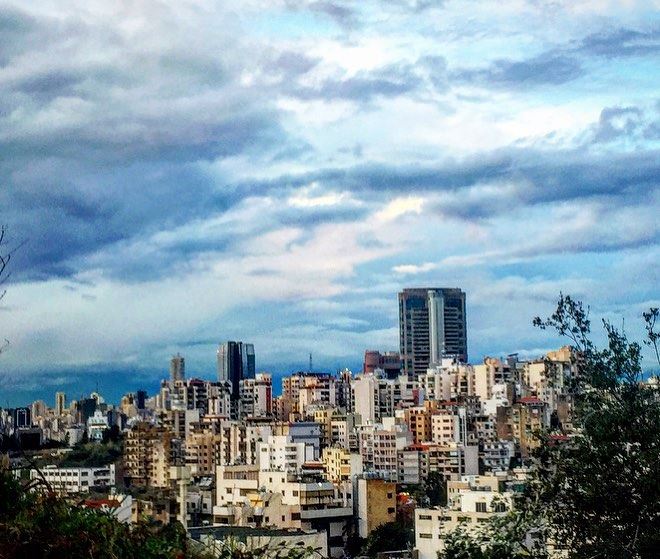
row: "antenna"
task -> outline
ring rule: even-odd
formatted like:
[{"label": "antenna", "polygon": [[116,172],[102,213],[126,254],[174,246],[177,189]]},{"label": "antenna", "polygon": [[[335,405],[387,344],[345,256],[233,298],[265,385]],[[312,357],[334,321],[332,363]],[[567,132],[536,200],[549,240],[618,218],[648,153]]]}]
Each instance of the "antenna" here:
[{"label": "antenna", "polygon": [[309,356],[309,372],[311,373],[313,369],[312,366],[313,361],[312,360],[312,354],[310,351]]}]

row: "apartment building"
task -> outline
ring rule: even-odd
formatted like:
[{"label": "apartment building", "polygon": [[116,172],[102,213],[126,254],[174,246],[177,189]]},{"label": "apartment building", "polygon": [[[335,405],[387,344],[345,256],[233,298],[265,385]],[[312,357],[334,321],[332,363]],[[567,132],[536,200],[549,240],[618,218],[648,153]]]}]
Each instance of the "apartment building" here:
[{"label": "apartment building", "polygon": [[369,477],[361,477],[356,480],[357,492],[355,504],[359,536],[365,539],[376,528],[381,525],[396,520],[396,483],[382,479]]},{"label": "apartment building", "polygon": [[340,447],[326,447],[323,451],[323,461],[326,478],[333,483],[338,484],[345,481],[350,481],[353,477],[362,473],[363,469],[361,455],[357,453],[352,453],[347,449]]},{"label": "apartment building", "polygon": [[301,472],[303,466],[306,462],[315,460],[314,445],[304,442],[293,442],[290,435],[275,435],[269,437],[267,441],[258,443],[258,461],[259,469],[263,471],[279,471],[295,473]]},{"label": "apartment building", "polygon": [[478,476],[468,476],[458,480],[448,482],[448,507],[434,508],[418,508],[415,512],[415,547],[418,551],[420,559],[436,559],[438,551],[443,549],[446,536],[461,525],[468,530],[478,530],[481,524],[488,521],[495,515],[501,515],[510,509],[513,493],[505,489],[504,478],[489,476],[482,478]]},{"label": "apartment building", "polygon": [[173,458],[175,446],[170,433],[167,429],[155,426],[145,422],[139,422],[128,431],[124,443],[123,459],[124,469],[124,477],[128,485],[159,487],[169,487],[169,468],[174,462]]},{"label": "apartment building", "polygon": [[42,480],[58,493],[69,494],[87,493],[94,488],[109,488],[115,486],[115,467],[113,463],[106,466],[98,467],[59,467],[55,465],[48,465],[39,470],[35,469],[30,469],[30,480]]},{"label": "apartment building", "polygon": [[239,417],[243,418],[252,417],[270,417],[272,414],[272,376],[267,373],[257,373],[254,378],[248,378],[240,380],[239,393]]}]

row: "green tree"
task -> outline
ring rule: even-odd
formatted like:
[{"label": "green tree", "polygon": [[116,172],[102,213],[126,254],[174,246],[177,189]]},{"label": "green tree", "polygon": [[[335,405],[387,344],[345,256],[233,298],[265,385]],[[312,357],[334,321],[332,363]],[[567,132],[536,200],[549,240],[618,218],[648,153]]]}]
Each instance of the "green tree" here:
[{"label": "green tree", "polygon": [[[546,557],[546,542],[551,556],[574,558],[605,559],[613,558],[648,559],[657,557],[660,545],[660,398],[657,387],[642,382],[641,345],[628,340],[625,334],[606,321],[602,322],[608,343],[602,350],[592,342],[589,309],[569,296],[560,295],[556,311],[546,319],[535,318],[534,324],[543,329],[552,329],[571,339],[577,373],[569,385],[575,402],[573,420],[575,428],[566,442],[558,444],[547,434],[541,434],[542,443],[534,458],[533,469],[525,491],[516,501],[512,512],[486,525],[478,533],[461,530],[449,535],[446,548],[440,555],[441,559],[462,558]],[[657,350],[658,337],[654,330],[658,310],[651,309],[644,317],[647,329],[647,341]]]},{"label": "green tree", "polygon": [[[579,374],[574,383],[576,433],[567,443],[558,445],[543,444],[536,458],[535,474],[530,483],[524,504],[529,511],[536,512],[542,521],[538,526],[550,542],[567,557],[618,558],[656,558],[660,547],[660,399],[658,389],[642,382],[641,345],[636,342],[629,342],[625,334],[606,321],[601,321],[607,337],[607,346],[601,350],[591,341],[589,311],[578,301],[561,295],[554,315],[544,320],[536,318],[534,323],[541,328],[552,328],[573,340]],[[656,339],[652,324],[647,320],[649,341]]]},{"label": "green tree", "polygon": [[443,506],[447,504],[446,481],[442,473],[437,471],[431,471],[423,482],[423,492],[428,501],[429,506]]},{"label": "green tree", "polygon": [[186,533],[180,524],[161,526],[141,522],[132,526],[120,522],[110,513],[78,506],[58,496],[42,481],[34,480],[25,486],[15,479],[7,468],[0,468],[0,559],[56,559],[65,557],[71,559],[159,559],[188,557]]},{"label": "green tree", "polygon": [[373,530],[368,536],[365,544],[361,553],[370,557],[375,557],[377,553],[388,551],[398,551],[407,549],[412,544],[412,531],[398,522],[391,522],[382,524]]}]

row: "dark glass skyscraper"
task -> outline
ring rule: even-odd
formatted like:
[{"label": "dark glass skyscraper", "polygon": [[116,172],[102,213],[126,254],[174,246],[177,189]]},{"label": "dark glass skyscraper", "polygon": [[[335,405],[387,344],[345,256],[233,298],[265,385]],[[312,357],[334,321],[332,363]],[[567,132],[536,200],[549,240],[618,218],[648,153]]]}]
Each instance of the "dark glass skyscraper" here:
[{"label": "dark glass skyscraper", "polygon": [[255,354],[253,344],[231,341],[227,341],[219,345],[217,352],[218,381],[231,381],[232,385],[232,399],[237,400],[239,395],[239,382],[243,379],[255,377]]},{"label": "dark glass skyscraper", "polygon": [[400,348],[403,372],[415,378],[426,372],[429,365],[440,362],[443,357],[455,357],[462,361],[467,361],[466,299],[463,291],[458,288],[410,288],[398,293],[399,307]]}]

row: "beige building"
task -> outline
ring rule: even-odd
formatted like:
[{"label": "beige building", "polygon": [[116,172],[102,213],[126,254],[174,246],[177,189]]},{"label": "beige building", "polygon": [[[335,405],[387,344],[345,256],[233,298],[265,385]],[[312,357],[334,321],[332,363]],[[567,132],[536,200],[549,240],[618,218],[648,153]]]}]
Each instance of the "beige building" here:
[{"label": "beige building", "polygon": [[314,477],[294,475],[286,472],[258,470],[257,466],[221,466],[217,468],[216,485],[216,505],[213,510],[214,523],[238,526],[276,526],[280,528],[294,528],[306,530],[324,530],[328,535],[328,543],[331,557],[339,557],[343,550],[343,539],[346,526],[353,513],[350,492],[327,481]]},{"label": "beige building", "polygon": [[221,434],[203,428],[198,425],[192,428],[188,434],[185,441],[185,464],[190,467],[192,476],[203,476],[214,475],[221,456],[221,446],[222,441]]},{"label": "beige building", "polygon": [[357,478],[357,484],[356,506],[359,537],[366,538],[376,528],[381,525],[396,520],[396,483],[381,479]]},{"label": "beige building", "polygon": [[171,464],[171,457],[172,445],[171,436],[167,429],[149,424],[144,422],[140,422],[127,432],[124,444],[123,460],[124,470],[124,476],[131,485],[157,487],[169,487],[169,468]]},{"label": "beige building", "polygon": [[438,551],[443,549],[446,535],[462,525],[469,531],[478,531],[482,524],[489,521],[494,515],[501,515],[511,508],[512,493],[506,490],[506,477],[486,476],[468,476],[458,481],[451,481],[447,483],[448,501],[448,506],[439,508],[418,508],[415,512],[415,548],[419,551],[419,559],[436,559]]},{"label": "beige building", "polygon": [[510,367],[508,363],[503,363],[500,359],[488,357],[485,357],[483,363],[478,365],[473,365],[473,378],[474,394],[478,396],[482,402],[493,397],[493,387],[497,384],[503,384],[511,380]]},{"label": "beige building", "polygon": [[362,459],[359,453],[352,453],[346,449],[341,447],[328,447],[323,450],[323,462],[327,480],[335,483],[339,483],[345,481],[350,481],[353,477],[362,473]]},{"label": "beige building", "polygon": [[461,442],[461,422],[462,418],[459,414],[448,411],[437,411],[431,418],[431,441],[440,445]]}]

